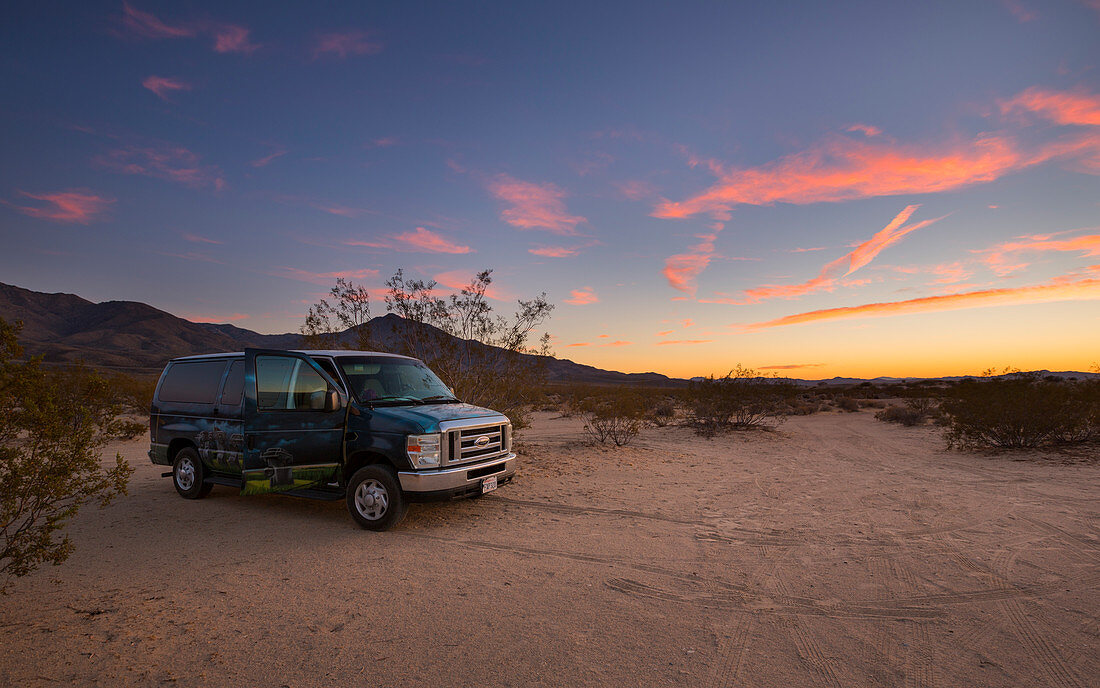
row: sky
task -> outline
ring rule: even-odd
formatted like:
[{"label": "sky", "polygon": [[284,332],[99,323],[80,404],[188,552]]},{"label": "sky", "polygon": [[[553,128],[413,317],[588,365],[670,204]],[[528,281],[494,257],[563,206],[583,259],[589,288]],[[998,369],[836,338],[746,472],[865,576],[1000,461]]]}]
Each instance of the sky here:
[{"label": "sky", "polygon": [[934,3],[843,2],[491,3],[51,2],[5,2],[0,37],[0,281],[39,291],[75,293],[90,300],[138,300],[194,321],[228,323],[265,333],[297,331],[307,311],[341,276],[369,289],[382,316],[384,283],[397,269],[455,290],[481,269],[493,269],[492,305],[503,314],[543,291],[556,306],[545,328],[557,356],[608,369],[685,376],[722,374],[737,365],[799,378],[965,375],[996,367],[1086,371],[1100,359],[1100,0],[981,0]]}]

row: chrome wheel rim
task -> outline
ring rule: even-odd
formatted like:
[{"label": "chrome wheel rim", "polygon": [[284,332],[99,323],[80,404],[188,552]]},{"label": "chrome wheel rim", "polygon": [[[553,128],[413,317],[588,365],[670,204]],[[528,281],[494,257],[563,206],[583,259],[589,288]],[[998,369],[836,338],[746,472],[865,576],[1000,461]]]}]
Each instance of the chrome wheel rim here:
[{"label": "chrome wheel rim", "polygon": [[387,490],[381,483],[373,479],[368,479],[360,484],[357,488],[354,495],[354,502],[359,515],[368,520],[372,521],[381,519],[387,511],[389,499]]},{"label": "chrome wheel rim", "polygon": [[193,461],[189,458],[185,457],[179,461],[176,471],[176,481],[179,488],[185,491],[189,490],[194,486],[196,470]]}]

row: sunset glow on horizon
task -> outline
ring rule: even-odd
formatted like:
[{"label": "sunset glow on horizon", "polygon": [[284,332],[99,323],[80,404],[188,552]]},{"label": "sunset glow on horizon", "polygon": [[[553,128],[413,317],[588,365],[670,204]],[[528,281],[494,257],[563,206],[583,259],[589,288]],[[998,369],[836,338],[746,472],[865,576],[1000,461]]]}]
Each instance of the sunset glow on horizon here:
[{"label": "sunset glow on horizon", "polygon": [[84,4],[16,3],[3,26],[4,141],[0,185],[0,282],[95,300],[136,300],[198,322],[227,323],[265,333],[297,331],[310,307],[342,276],[370,289],[375,315],[384,315],[384,282],[399,268],[450,293],[482,269],[493,268],[492,305],[503,312],[545,290],[556,307],[547,324],[555,355],[600,368],[686,377],[724,373],[737,364],[798,378],[967,376],[992,367],[1086,371],[1100,362],[1100,10],[1081,0],[960,3],[942,6],[835,3],[771,7],[738,4],[556,3],[545,6],[394,3],[264,8],[242,3],[134,2]]}]

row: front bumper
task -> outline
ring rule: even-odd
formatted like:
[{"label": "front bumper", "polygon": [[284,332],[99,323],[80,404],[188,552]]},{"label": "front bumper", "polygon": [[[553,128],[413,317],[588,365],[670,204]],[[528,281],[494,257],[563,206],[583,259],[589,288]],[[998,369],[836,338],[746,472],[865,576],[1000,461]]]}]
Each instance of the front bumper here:
[{"label": "front bumper", "polygon": [[482,480],[487,477],[496,476],[500,483],[509,481],[517,470],[518,460],[516,454],[510,453],[488,461],[451,468],[430,471],[398,472],[398,476],[402,490],[411,501],[443,499],[479,494]]}]

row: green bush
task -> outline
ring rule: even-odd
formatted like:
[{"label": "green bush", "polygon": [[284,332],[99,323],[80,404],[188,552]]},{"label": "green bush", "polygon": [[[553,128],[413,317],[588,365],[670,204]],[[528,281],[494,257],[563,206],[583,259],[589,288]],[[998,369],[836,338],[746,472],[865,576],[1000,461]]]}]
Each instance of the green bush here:
[{"label": "green bush", "polygon": [[946,438],[949,446],[963,448],[1033,448],[1058,444],[1084,442],[1100,438],[1100,381],[1056,382],[1046,381],[1033,374],[1017,373],[1012,375],[964,380],[948,392],[940,407],[947,418]]}]

